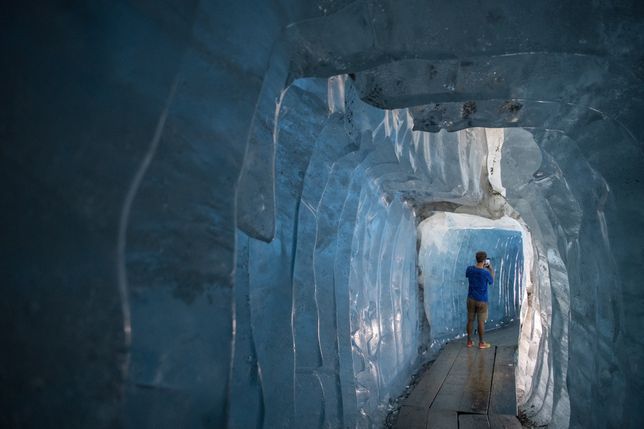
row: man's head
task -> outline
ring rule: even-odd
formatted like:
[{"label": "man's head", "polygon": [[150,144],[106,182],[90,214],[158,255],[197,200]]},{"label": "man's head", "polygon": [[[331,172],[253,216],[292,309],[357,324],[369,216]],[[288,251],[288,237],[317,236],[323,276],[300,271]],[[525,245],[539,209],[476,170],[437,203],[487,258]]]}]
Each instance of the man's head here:
[{"label": "man's head", "polygon": [[486,252],[482,251],[478,251],[475,256],[476,258],[477,263],[481,263],[485,261],[487,257],[487,256]]}]

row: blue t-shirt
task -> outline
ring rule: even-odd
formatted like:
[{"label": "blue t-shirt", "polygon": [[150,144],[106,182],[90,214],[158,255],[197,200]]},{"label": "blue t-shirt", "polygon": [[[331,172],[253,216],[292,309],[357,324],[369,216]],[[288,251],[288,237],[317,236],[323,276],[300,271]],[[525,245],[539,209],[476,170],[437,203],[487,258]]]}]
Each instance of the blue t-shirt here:
[{"label": "blue t-shirt", "polygon": [[469,282],[469,286],[468,297],[478,301],[488,302],[488,284],[493,284],[493,280],[492,276],[488,270],[483,268],[478,268],[474,266],[469,266],[466,270],[466,276]]}]

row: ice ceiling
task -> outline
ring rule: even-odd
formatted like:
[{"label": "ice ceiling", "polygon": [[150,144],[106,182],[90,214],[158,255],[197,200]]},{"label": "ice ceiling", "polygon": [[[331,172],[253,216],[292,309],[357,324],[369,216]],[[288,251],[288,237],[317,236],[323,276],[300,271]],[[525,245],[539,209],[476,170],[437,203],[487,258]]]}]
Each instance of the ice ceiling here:
[{"label": "ice ceiling", "polygon": [[5,295],[0,305],[4,344],[0,367],[3,427],[245,427],[378,427],[388,406],[438,338],[458,325],[439,305],[455,297],[433,293],[432,280],[461,276],[460,262],[435,273],[431,261],[465,261],[454,243],[468,247],[477,236],[508,258],[507,287],[498,302],[507,317],[515,316],[521,300],[517,388],[521,407],[535,423],[559,427],[630,427],[642,408],[644,346],[639,327],[644,301],[639,272],[644,264],[643,146],[644,11],[637,1],[567,2],[368,0],[171,2],[112,2],[8,7],[4,24],[5,104],[0,115],[2,198],[2,270]]}]

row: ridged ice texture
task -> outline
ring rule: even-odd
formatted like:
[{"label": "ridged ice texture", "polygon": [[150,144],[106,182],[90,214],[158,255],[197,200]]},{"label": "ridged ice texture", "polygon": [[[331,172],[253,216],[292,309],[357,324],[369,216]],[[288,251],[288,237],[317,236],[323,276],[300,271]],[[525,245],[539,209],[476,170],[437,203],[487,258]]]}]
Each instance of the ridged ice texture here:
[{"label": "ridged ice texture", "polygon": [[229,421],[230,427],[326,427],[379,426],[390,398],[397,396],[417,364],[422,312],[420,308],[416,275],[416,220],[412,207],[397,194],[386,194],[383,188],[407,169],[397,160],[394,142],[384,131],[384,112],[359,103],[364,112],[345,111],[344,80],[310,80],[297,82],[284,94],[279,109],[275,174],[276,180],[276,235],[269,244],[238,231],[235,307],[238,316],[230,402]]},{"label": "ridged ice texture", "polygon": [[487,330],[497,328],[518,318],[520,302],[523,290],[524,265],[522,231],[521,226],[514,220],[507,218],[497,222],[476,216],[443,212],[436,214],[422,222],[419,226],[420,246],[418,262],[421,273],[424,293],[424,307],[431,330],[431,347],[436,350],[447,340],[465,333],[466,303],[468,291],[468,281],[465,275],[466,267],[475,263],[474,254],[480,250],[485,250],[493,266],[495,274],[494,283],[488,290],[489,317],[486,326]]}]

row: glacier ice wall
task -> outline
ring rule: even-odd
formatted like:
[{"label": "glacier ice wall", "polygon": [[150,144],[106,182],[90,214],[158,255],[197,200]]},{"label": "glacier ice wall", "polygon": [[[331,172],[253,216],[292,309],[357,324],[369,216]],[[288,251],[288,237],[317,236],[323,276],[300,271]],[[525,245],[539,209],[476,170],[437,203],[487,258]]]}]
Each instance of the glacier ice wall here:
[{"label": "glacier ice wall", "polygon": [[[259,422],[266,427],[299,426],[313,427],[378,426],[390,401],[401,391],[411,371],[417,366],[422,310],[419,305],[416,271],[416,220],[412,207],[395,194],[387,194],[383,189],[407,170],[396,156],[392,133],[398,132],[398,126],[384,132],[386,114],[353,98],[354,108],[344,101],[342,80],[323,80],[296,81],[282,96],[275,135],[276,213],[275,236],[269,244],[239,232],[236,278],[239,282],[235,302],[236,314],[247,315],[249,321],[236,326],[236,339],[232,366],[233,376],[228,422],[231,427],[242,427]],[[245,398],[255,398],[250,407]]]},{"label": "glacier ice wall", "polygon": [[[625,381],[617,363],[622,352],[621,337],[629,332],[620,326],[624,317],[618,309],[620,295],[609,294],[602,296],[618,276],[613,248],[608,240],[607,212],[616,214],[605,177],[592,167],[576,141],[558,131],[528,132],[521,130],[506,130],[502,174],[509,201],[522,215],[532,234],[534,246],[535,265],[532,271],[533,285],[527,288],[526,304],[522,310],[523,329],[519,346],[518,399],[535,422],[547,423],[560,427],[597,424],[586,420],[588,416],[577,415],[575,409],[592,407],[593,398],[602,398],[612,403],[613,407],[593,417],[607,425],[619,412],[620,405],[607,400],[607,395],[615,395],[621,401],[637,400],[625,394]],[[611,368],[611,380],[604,379],[601,388],[586,381],[598,368]],[[616,352],[603,354],[594,352],[595,347],[608,347]],[[606,321],[596,326],[598,316]],[[598,297],[595,288],[603,289]],[[613,227],[614,235],[620,230]]]},{"label": "glacier ice wall", "polygon": [[[474,127],[527,127],[527,131],[506,135],[502,157],[507,202],[533,235],[534,266],[527,270],[518,380],[522,404],[535,421],[558,427],[626,426],[638,420],[644,386],[640,375],[644,349],[638,323],[643,301],[639,270],[643,263],[642,149],[643,11],[638,1],[570,2],[473,2],[362,0],[197,2],[99,1],[82,6],[66,2],[14,3],[3,14],[3,107],[0,112],[2,199],[1,267],[4,298],[0,304],[5,353],[0,354],[3,407],[1,426],[120,427],[260,426],[295,416],[295,378],[262,371],[273,364],[282,369],[296,364],[294,333],[269,338],[271,326],[282,329],[292,313],[292,296],[312,301],[311,289],[285,290],[262,282],[270,272],[282,281],[296,270],[278,271],[295,252],[288,245],[298,233],[286,231],[293,201],[275,195],[279,180],[275,112],[285,88],[296,78],[350,74],[361,98],[381,108],[410,108],[409,113],[389,112],[345,128],[353,146],[380,142],[389,129],[400,174],[391,175],[387,161],[364,171],[381,178],[382,212],[373,218],[384,225],[387,213],[408,213],[397,196],[400,189],[430,203],[412,208],[420,218],[429,212],[475,206],[488,195],[474,166],[486,155],[481,146],[461,144],[483,138]],[[354,358],[351,342],[338,341],[338,379],[352,381]],[[306,151],[321,132],[323,114],[310,116],[301,145]],[[341,391],[327,397],[348,397],[347,406],[331,414],[353,422],[351,400],[356,385],[340,383]],[[345,246],[334,260],[339,278],[352,278],[345,263],[352,253]],[[321,386],[330,379],[326,371],[317,381],[306,366],[299,381]],[[340,220],[339,234],[354,241],[353,223]],[[328,357],[330,327],[322,323],[319,338]],[[343,116],[339,93],[332,91],[331,110]],[[282,362],[270,356],[272,343],[279,352],[291,345]],[[351,329],[352,318],[347,310],[336,323]],[[301,104],[323,112],[329,107],[315,101]],[[284,249],[258,242],[277,237]],[[285,417],[269,406],[285,406]],[[302,316],[298,326],[315,325]],[[436,132],[415,135],[409,128]]]}]

